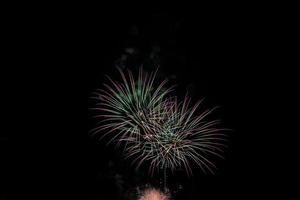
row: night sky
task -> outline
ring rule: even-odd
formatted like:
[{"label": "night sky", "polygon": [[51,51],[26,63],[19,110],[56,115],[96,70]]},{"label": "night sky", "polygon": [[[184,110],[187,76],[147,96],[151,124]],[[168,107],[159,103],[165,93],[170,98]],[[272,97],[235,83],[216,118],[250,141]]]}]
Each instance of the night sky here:
[{"label": "night sky", "polygon": [[[172,191],[174,199],[189,199],[263,198],[275,193],[285,176],[280,172],[287,158],[278,146],[284,145],[284,136],[271,131],[277,122],[280,110],[279,98],[285,96],[285,90],[281,90],[277,81],[285,77],[283,70],[277,67],[282,61],[276,52],[280,44],[277,38],[281,18],[258,8],[254,10],[243,6],[239,10],[229,6],[225,10],[222,6],[197,9],[188,9],[184,7],[143,9],[127,8],[99,9],[75,9],[59,15],[55,12],[47,11],[43,19],[38,19],[43,10],[31,15],[20,29],[28,34],[27,46],[32,44],[35,59],[24,59],[37,68],[30,70],[25,69],[21,71],[36,73],[28,86],[43,85],[33,93],[37,96],[30,107],[37,109],[37,120],[33,121],[34,138],[23,135],[14,143],[18,148],[15,153],[20,159],[13,169],[24,178],[9,190],[5,183],[3,199],[10,194],[20,196],[54,197],[103,200],[134,199],[137,189],[146,185],[159,186],[158,174],[151,178],[144,167],[136,171],[129,161],[123,158],[121,153],[112,146],[106,146],[106,141],[99,141],[89,135],[88,131],[94,127],[96,122],[88,108],[94,106],[94,101],[89,99],[93,92],[104,83],[106,74],[118,78],[116,66],[136,71],[142,64],[147,71],[153,71],[159,65],[159,78],[169,78],[171,83],[177,84],[175,93],[182,97],[187,91],[194,100],[205,98],[205,106],[209,107],[220,106],[215,115],[222,120],[225,127],[230,128],[228,146],[225,152],[226,160],[217,160],[218,168],[215,175],[204,175],[199,168],[193,168],[194,176],[188,178],[184,172],[180,170],[168,175],[168,185]],[[1,147],[6,148],[8,137],[1,137]],[[24,90],[24,96],[29,94]],[[28,150],[21,150],[26,146]]]},{"label": "night sky", "polygon": [[[183,187],[174,195],[174,199],[212,199],[232,197],[238,197],[241,193],[246,196],[251,196],[264,191],[264,183],[272,169],[261,163],[266,163],[271,158],[261,151],[264,147],[260,140],[267,137],[268,132],[262,128],[263,117],[260,113],[266,102],[261,97],[266,92],[273,89],[261,84],[265,81],[264,68],[266,64],[260,59],[267,54],[263,48],[271,39],[266,30],[270,24],[262,19],[258,19],[252,13],[234,12],[222,12],[216,11],[201,13],[184,13],[179,10],[165,9],[155,9],[150,12],[136,9],[134,13],[122,12],[108,21],[104,20],[103,24],[97,22],[101,16],[97,13],[92,13],[85,18],[86,51],[88,75],[88,95],[101,85],[104,73],[118,77],[114,65],[121,65],[135,71],[142,63],[146,69],[155,70],[155,64],[160,66],[161,76],[169,78],[177,84],[176,93],[183,96],[187,90],[195,99],[205,97],[207,106],[219,105],[221,107],[217,114],[224,121],[224,125],[233,129],[229,134],[229,147],[226,153],[226,160],[218,163],[220,169],[216,171],[216,175],[203,175],[200,169],[194,168],[194,177],[187,178],[184,173],[179,171],[169,177],[170,187],[178,191],[178,184]],[[87,139],[86,149],[88,165],[92,167],[87,176],[89,181],[91,197],[107,197],[107,199],[118,199],[118,190],[122,193],[134,188],[135,184],[154,181],[148,179],[147,170],[135,174],[132,166],[117,155],[114,149],[104,147],[105,142],[97,142],[92,139]],[[91,120],[89,124],[92,128],[95,121]],[[131,54],[127,49],[131,49],[135,52]]]}]

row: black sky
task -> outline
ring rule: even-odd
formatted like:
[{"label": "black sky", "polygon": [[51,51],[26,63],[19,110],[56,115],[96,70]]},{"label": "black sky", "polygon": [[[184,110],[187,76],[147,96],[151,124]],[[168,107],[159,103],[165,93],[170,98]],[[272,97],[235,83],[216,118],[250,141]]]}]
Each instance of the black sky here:
[{"label": "black sky", "polygon": [[[125,55],[127,59],[124,65],[134,70],[141,62],[150,69],[152,63],[159,64],[163,76],[172,76],[178,84],[177,92],[181,94],[188,90],[197,98],[205,97],[209,105],[220,105],[221,107],[219,115],[224,118],[225,124],[234,130],[230,135],[230,144],[227,154],[227,160],[222,164],[216,176],[203,176],[199,169],[191,179],[181,178],[182,174],[173,175],[170,181],[182,183],[183,188],[178,194],[177,199],[209,199],[238,197],[241,193],[247,196],[254,196],[266,192],[265,184],[275,184],[276,172],[272,162],[274,155],[270,154],[268,147],[273,145],[268,137],[275,137],[269,131],[268,125],[270,122],[265,115],[273,106],[267,97],[275,88],[271,83],[276,69],[268,65],[268,59],[275,59],[270,51],[276,45],[274,35],[270,29],[277,20],[263,13],[254,13],[249,10],[229,11],[194,12],[190,13],[169,9],[155,9],[149,12],[141,10],[133,13],[122,12],[103,24],[97,24],[99,17],[98,13],[92,13],[85,18],[84,24],[86,28],[86,50],[89,86],[88,93],[100,86],[104,73],[109,73],[114,70],[114,63],[120,64],[119,58]],[[96,165],[101,166],[111,159],[110,156],[113,149],[106,150],[103,155],[103,149],[97,150],[89,149],[91,165],[94,165],[95,174],[89,174],[89,178],[92,189],[90,193],[100,195],[102,186],[106,185],[101,192],[108,193],[116,188],[110,189],[100,177],[95,177],[96,171],[105,172],[108,168],[97,169]],[[126,48],[136,49],[137,55],[133,56],[126,54]],[[124,181],[130,181],[133,177],[127,178],[122,170],[114,169],[124,176]],[[157,56],[151,60],[149,55],[155,52]],[[109,184],[114,184],[112,179]],[[154,51],[159,48],[159,52]]]},{"label": "black sky", "polygon": [[[266,8],[252,8],[245,6],[238,8],[209,7],[208,9],[188,9],[180,6],[175,8],[134,9],[136,8],[85,9],[85,8],[56,12],[39,10],[37,14],[27,13],[31,17],[17,20],[22,32],[22,52],[29,51],[24,56],[24,62],[32,66],[17,72],[21,76],[25,71],[35,77],[25,86],[37,88],[32,94],[38,98],[30,102],[29,112],[37,108],[37,119],[32,121],[34,136],[29,138],[25,133],[15,142],[17,158],[22,158],[17,162],[22,168],[15,167],[16,172],[25,178],[16,185],[3,194],[20,195],[19,189],[28,184],[30,189],[24,189],[24,193],[40,197],[62,197],[68,199],[75,197],[86,199],[124,199],[138,184],[157,183],[143,171],[135,172],[132,166],[112,147],[105,146],[105,142],[89,137],[88,131],[95,125],[87,108],[94,104],[88,98],[105,80],[105,74],[117,75],[115,65],[124,66],[136,70],[142,63],[148,71],[154,70],[156,65],[160,65],[160,77],[166,77],[178,84],[177,93],[183,96],[187,90],[194,99],[205,98],[208,106],[221,106],[216,115],[221,117],[225,125],[233,130],[229,135],[229,147],[226,153],[226,159],[221,161],[215,176],[204,176],[199,169],[195,169],[195,176],[187,179],[182,172],[169,176],[170,186],[174,189],[182,187],[176,195],[176,199],[182,199],[257,198],[267,197],[272,193],[280,192],[279,187],[286,179],[287,175],[281,172],[288,158],[278,147],[285,144],[286,138],[276,125],[281,119],[280,99],[286,95],[287,89],[279,82],[286,77],[286,71],[282,68],[283,58],[279,52],[283,42],[278,39],[285,22],[280,13],[271,11]],[[22,95],[31,95],[27,90]],[[21,151],[25,145],[27,150]]]}]

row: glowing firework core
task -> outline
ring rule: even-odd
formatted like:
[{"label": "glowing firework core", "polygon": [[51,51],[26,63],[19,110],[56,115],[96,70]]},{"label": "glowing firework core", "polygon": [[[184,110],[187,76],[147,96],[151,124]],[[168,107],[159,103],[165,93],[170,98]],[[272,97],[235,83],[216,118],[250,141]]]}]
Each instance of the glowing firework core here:
[{"label": "glowing firework core", "polygon": [[166,195],[162,192],[156,189],[152,189],[152,188],[150,189],[146,189],[143,193],[139,199],[140,200],[169,200],[168,196]]}]

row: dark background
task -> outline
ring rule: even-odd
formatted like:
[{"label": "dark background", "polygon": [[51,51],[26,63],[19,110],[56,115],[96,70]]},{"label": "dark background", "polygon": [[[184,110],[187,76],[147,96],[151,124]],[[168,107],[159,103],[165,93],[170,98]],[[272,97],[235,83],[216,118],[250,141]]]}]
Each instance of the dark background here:
[{"label": "dark background", "polygon": [[[99,141],[89,136],[88,131],[96,124],[87,108],[94,105],[89,97],[105,80],[105,74],[116,76],[116,66],[128,68],[135,72],[142,63],[147,71],[152,71],[159,65],[159,76],[178,84],[177,93],[183,96],[187,90],[194,99],[205,98],[207,107],[221,106],[216,115],[223,120],[224,126],[233,129],[229,134],[229,147],[226,151],[226,160],[220,161],[216,175],[204,175],[200,169],[194,168],[194,176],[188,178],[180,171],[168,177],[168,185],[174,192],[173,199],[261,198],[276,194],[291,195],[281,185],[290,182],[286,179],[293,177],[287,167],[296,158],[291,158],[283,151],[290,142],[287,127],[280,126],[287,117],[282,113],[290,83],[287,79],[286,57],[282,50],[287,40],[282,39],[284,32],[287,28],[288,21],[281,10],[275,10],[270,7],[252,7],[242,5],[238,8],[231,6],[215,5],[193,9],[179,6],[175,8],[155,8],[151,9],[119,6],[110,8],[72,8],[53,10],[40,9],[36,12],[27,12],[24,18],[17,16],[16,25],[18,30],[13,35],[21,47],[16,49],[24,54],[17,59],[27,65],[16,72],[25,85],[19,85],[23,90],[17,94],[23,98],[22,104],[27,110],[21,113],[31,113],[35,117],[28,123],[18,121],[19,127],[30,125],[29,133],[25,132],[16,140],[12,139],[14,155],[19,159],[13,167],[12,179],[7,176],[8,166],[3,171],[3,200],[8,196],[35,196],[42,199],[46,197],[62,198],[103,199],[132,199],[137,187],[148,183],[159,187],[157,176],[149,177],[145,170],[136,171],[112,146],[105,146],[105,141]],[[8,137],[1,137],[1,147],[7,149]],[[6,156],[5,162],[15,157]],[[35,97],[30,100],[26,97]]]},{"label": "dark background", "polygon": [[[274,15],[257,10],[253,11],[244,9],[236,10],[211,9],[205,12],[201,11],[197,12],[179,9],[154,9],[148,12],[142,9],[130,12],[117,10],[110,20],[99,23],[101,16],[97,13],[90,13],[83,19],[86,54],[86,60],[85,65],[88,71],[88,95],[101,85],[104,73],[116,75],[114,65],[126,66],[134,71],[142,62],[145,69],[154,70],[153,64],[159,64],[162,76],[173,77],[178,84],[177,91],[182,96],[186,90],[190,92],[194,98],[205,97],[209,106],[220,105],[219,115],[224,121],[225,125],[235,130],[230,134],[230,143],[225,162],[221,163],[215,176],[204,176],[199,169],[195,169],[195,177],[185,178],[181,172],[169,177],[169,186],[178,191],[178,184],[183,187],[173,196],[177,199],[210,199],[239,197],[240,195],[254,198],[258,195],[268,194],[267,186],[278,185],[280,176],[273,166],[280,162],[273,163],[273,156],[278,156],[273,146],[271,137],[275,138],[276,134],[270,132],[269,126],[270,120],[268,116],[274,107],[270,98],[276,87],[273,83],[278,69],[269,63],[277,59],[273,50],[279,45],[275,31],[281,19]],[[87,178],[91,196],[103,197],[107,195],[107,199],[117,199],[118,192],[123,193],[147,179],[147,175],[135,174],[132,168],[113,153],[114,149],[110,148],[103,149],[104,143],[100,143],[87,139],[86,148],[88,166],[92,169],[87,174]],[[126,53],[126,47],[136,51],[132,54]]]}]

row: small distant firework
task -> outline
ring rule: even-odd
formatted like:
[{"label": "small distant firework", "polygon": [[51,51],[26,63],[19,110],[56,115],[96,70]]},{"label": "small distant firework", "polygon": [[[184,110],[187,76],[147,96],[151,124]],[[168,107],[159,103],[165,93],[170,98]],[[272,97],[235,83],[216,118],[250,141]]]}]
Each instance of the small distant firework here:
[{"label": "small distant firework", "polygon": [[164,193],[159,190],[152,188],[148,188],[150,189],[145,189],[142,194],[139,198],[138,200],[169,200],[169,197]]},{"label": "small distant firework", "polygon": [[110,135],[110,142],[115,141],[118,145],[123,144],[126,158],[131,158],[138,169],[143,163],[149,163],[149,170],[152,175],[155,170],[164,169],[170,169],[173,171],[178,168],[184,168],[188,174],[192,174],[191,163],[195,163],[205,172],[213,173],[215,166],[211,159],[212,156],[222,157],[226,135],[223,133],[226,129],[219,128],[220,120],[208,120],[208,116],[212,113],[214,109],[209,109],[199,112],[199,108],[201,101],[192,106],[190,98],[186,96],[182,102],[178,101],[177,97],[170,97],[171,88],[165,88],[166,80],[157,85],[155,83],[155,78],[157,71],[149,75],[140,68],[137,81],[129,70],[127,75],[121,70],[119,70],[122,78],[122,82],[117,82],[108,77],[110,84],[104,84],[105,89],[102,89],[97,92],[95,98],[100,101],[94,109],[101,112],[95,117],[101,117],[99,126],[91,131],[96,134],[105,131],[102,137]]}]

